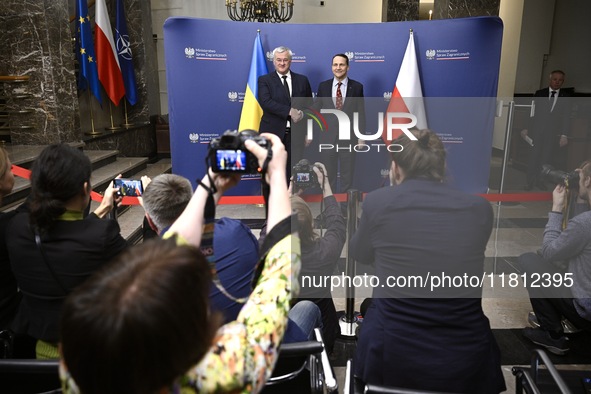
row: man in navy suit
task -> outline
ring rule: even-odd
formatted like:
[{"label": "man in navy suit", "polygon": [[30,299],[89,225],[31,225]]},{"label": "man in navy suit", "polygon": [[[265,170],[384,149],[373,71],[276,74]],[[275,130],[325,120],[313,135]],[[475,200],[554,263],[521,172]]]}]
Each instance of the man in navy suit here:
[{"label": "man in navy suit", "polygon": [[312,93],[309,81],[306,76],[292,72],[290,68],[293,54],[289,48],[282,46],[273,49],[273,62],[275,70],[258,78],[258,98],[263,111],[259,131],[272,133],[280,137],[288,153],[287,168],[287,179],[291,178],[291,167],[302,158],[304,149],[306,131],[304,122],[299,123],[305,114],[301,111],[312,104]]},{"label": "man in navy suit", "polygon": [[[355,163],[355,154],[354,147],[358,142],[363,145],[363,141],[357,141],[353,133],[354,112],[359,114],[359,128],[362,132],[365,128],[365,109],[363,99],[364,95],[362,84],[348,77],[349,65],[349,58],[344,54],[335,54],[332,59],[332,72],[334,77],[320,83],[317,92],[317,99],[314,106],[317,110],[325,109],[339,109],[348,115],[351,126],[350,134],[351,140],[338,141],[339,127],[336,116],[329,114],[324,115],[328,125],[328,129],[319,133],[319,143],[326,147],[332,144],[333,148],[323,149],[321,161],[325,164],[331,184],[333,190],[344,192],[352,188]],[[336,188],[337,170],[340,165],[340,187]]]},{"label": "man in navy suit", "polygon": [[566,74],[560,70],[555,70],[550,73],[549,87],[537,91],[534,95],[535,105],[535,115],[531,120],[531,133],[526,129],[521,131],[522,138],[530,137],[533,141],[533,148],[530,154],[526,178],[527,182],[525,189],[530,190],[535,186],[543,190],[547,189],[540,176],[542,165],[549,164],[564,168],[564,163],[559,162],[560,149],[564,149],[568,142],[568,134],[570,130],[570,101],[564,97],[571,96],[570,91],[562,88]]}]

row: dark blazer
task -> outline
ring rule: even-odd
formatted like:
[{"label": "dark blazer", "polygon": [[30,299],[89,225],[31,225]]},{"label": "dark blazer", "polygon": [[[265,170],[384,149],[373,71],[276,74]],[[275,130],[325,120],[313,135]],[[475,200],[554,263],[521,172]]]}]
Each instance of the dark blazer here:
[{"label": "dark blazer", "polygon": [[[260,132],[268,132],[276,135],[283,139],[290,110],[292,107],[302,110],[311,105],[312,91],[307,77],[303,75],[291,72],[292,89],[291,94],[294,99],[291,101],[286,92],[282,81],[275,70],[258,78],[258,99],[263,111],[259,129]],[[297,124],[292,124],[292,128],[296,127],[305,128],[305,121],[302,121]],[[305,136],[303,132],[296,135],[303,141]],[[292,140],[296,134],[294,133]]]},{"label": "dark blazer", "polygon": [[[58,326],[61,307],[66,296],[75,288],[82,283],[100,267],[122,251],[126,246],[126,241],[120,234],[120,229],[117,221],[109,219],[99,219],[94,213],[82,220],[68,221],[57,220],[49,232],[41,237],[41,244],[47,258],[47,264],[44,260],[40,251],[35,242],[34,235],[30,225],[28,212],[14,216],[8,227],[6,240],[12,269],[23,295],[18,313],[13,322],[13,328],[16,332],[29,335],[34,338],[54,343],[59,339]],[[54,278],[46,265],[50,265],[58,279],[65,288],[64,290]]]},{"label": "dark blazer", "polygon": [[18,285],[12,271],[8,254],[7,245],[5,240],[6,230],[11,219],[17,214],[14,210],[10,212],[4,212],[0,213],[0,331],[9,328],[13,318],[17,311],[22,295],[18,289]]},{"label": "dark blazer", "polygon": [[[464,393],[497,393],[504,390],[505,386],[500,364],[500,353],[481,305],[481,289],[478,285],[451,287],[448,291],[436,287],[431,291],[429,278],[441,275],[482,278],[486,246],[492,229],[493,214],[490,204],[483,198],[458,191],[442,183],[424,179],[407,179],[398,186],[381,188],[366,195],[358,229],[350,241],[350,255],[360,262],[373,263],[381,285],[373,288],[373,301],[366,314],[360,332],[355,359],[355,372],[364,382],[412,389]],[[422,289],[420,281],[413,283],[412,276],[425,279],[427,285]],[[389,278],[400,278],[393,284],[387,285]]]},{"label": "dark blazer", "polygon": [[539,89],[534,95],[535,107],[535,113],[534,117],[529,119],[528,132],[528,136],[533,139],[533,148],[528,159],[528,167],[526,175],[528,185],[532,185],[539,180],[542,165],[546,164],[550,164],[566,170],[566,160],[565,151],[559,149],[560,135],[569,135],[570,129],[572,102],[570,98],[572,89],[561,88],[552,112],[551,107],[552,101],[549,100],[550,88]]},{"label": "dark blazer", "polygon": [[551,101],[549,100],[550,88],[539,89],[534,95],[534,98],[536,106],[535,111],[535,116],[530,119],[530,127],[533,134],[530,136],[534,139],[544,138],[545,141],[557,139],[561,135],[569,135],[570,131],[570,114],[572,102],[568,99],[560,99],[571,97],[571,90],[563,88],[559,90],[558,98],[553,110],[551,112]]},{"label": "dark blazer", "polygon": [[[359,128],[362,133],[365,129],[365,107],[362,99],[356,99],[364,97],[363,84],[349,78],[348,81],[346,94],[344,100],[342,111],[348,115],[351,123],[351,127],[353,127],[353,113],[359,112]],[[321,82],[318,87],[316,99],[314,103],[314,107],[318,112],[322,109],[336,109],[332,93],[332,89],[334,78]],[[329,124],[327,132],[320,133],[321,139],[320,143],[333,143],[337,142],[338,130],[338,125],[336,121],[336,116],[328,114],[323,115]],[[351,140],[353,144],[357,144],[356,139],[351,128]],[[348,98],[356,98],[351,100]]]},{"label": "dark blazer", "polygon": [[323,236],[318,238],[311,243],[301,243],[301,255],[300,288],[299,300],[309,300],[315,303],[321,309],[323,337],[328,350],[332,350],[336,339],[340,332],[338,319],[330,288],[323,286],[315,287],[303,282],[301,277],[305,277],[317,284],[323,278],[330,277],[334,272],[340,258],[346,239],[346,224],[335,197],[331,195],[324,198],[325,208],[323,212],[323,218],[326,231]]}]

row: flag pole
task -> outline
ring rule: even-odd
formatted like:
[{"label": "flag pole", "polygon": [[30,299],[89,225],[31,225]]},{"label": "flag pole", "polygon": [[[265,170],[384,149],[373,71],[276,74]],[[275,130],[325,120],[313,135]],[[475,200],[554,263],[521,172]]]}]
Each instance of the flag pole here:
[{"label": "flag pole", "polygon": [[87,89],[89,100],[89,105],[91,124],[91,130],[90,132],[86,132],[85,134],[90,135],[95,135],[100,134],[99,132],[95,130],[94,123],[93,113],[92,106],[92,98],[91,94],[90,89]]},{"label": "flag pole", "polygon": [[127,105],[126,106],[127,101],[124,97],[123,102],[124,100],[124,109],[125,123],[122,124],[123,127],[128,128],[132,126],[134,125],[128,122],[128,118]]},{"label": "flag pole", "polygon": [[111,125],[112,126],[104,128],[107,130],[115,131],[121,128],[118,127],[115,127],[114,124],[113,119],[112,104],[110,100],[109,99],[109,103],[110,121]]}]

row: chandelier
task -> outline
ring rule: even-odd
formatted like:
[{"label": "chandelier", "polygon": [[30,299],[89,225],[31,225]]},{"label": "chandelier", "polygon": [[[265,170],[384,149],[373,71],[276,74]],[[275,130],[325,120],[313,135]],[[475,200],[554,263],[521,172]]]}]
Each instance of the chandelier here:
[{"label": "chandelier", "polygon": [[291,19],[293,11],[294,0],[226,0],[227,13],[231,20],[236,21],[247,21],[270,22],[274,23],[285,22]]}]

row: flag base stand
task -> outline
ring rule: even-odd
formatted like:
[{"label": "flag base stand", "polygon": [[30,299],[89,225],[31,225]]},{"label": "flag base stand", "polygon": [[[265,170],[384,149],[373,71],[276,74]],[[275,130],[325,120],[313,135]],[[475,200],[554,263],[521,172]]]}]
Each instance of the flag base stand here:
[{"label": "flag base stand", "polygon": [[110,122],[110,126],[105,127],[105,130],[113,132],[117,131],[122,130],[122,128],[114,125],[113,117],[113,113],[112,108],[111,101],[109,101]]},{"label": "flag base stand", "polygon": [[86,132],[85,131],[85,135],[90,135],[94,136],[102,134],[102,133],[93,129],[93,130]]},{"label": "flag base stand", "polygon": [[122,123],[120,126],[126,129],[130,128],[134,126],[135,126],[135,124],[129,123]]}]

